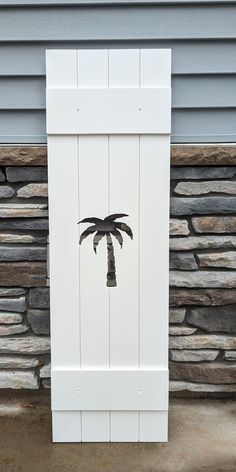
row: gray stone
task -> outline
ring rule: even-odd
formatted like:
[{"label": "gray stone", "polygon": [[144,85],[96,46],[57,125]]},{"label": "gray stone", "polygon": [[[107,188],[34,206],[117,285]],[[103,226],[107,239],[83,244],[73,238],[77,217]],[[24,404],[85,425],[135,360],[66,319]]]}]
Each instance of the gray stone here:
[{"label": "gray stone", "polygon": [[50,319],[49,310],[40,310],[32,309],[27,311],[27,319],[29,324],[31,328],[35,334],[49,334],[50,330]]},{"label": "gray stone", "polygon": [[232,305],[213,307],[202,307],[192,308],[190,312],[187,316],[187,322],[192,325],[202,329],[209,332],[236,333],[236,304]]},{"label": "gray stone", "polygon": [[215,253],[211,253],[197,254],[198,258],[200,267],[213,267],[230,268],[235,269],[236,267],[236,252],[229,251],[227,252]]},{"label": "gray stone", "polygon": [[27,331],[28,331],[29,327],[24,324],[8,324],[10,325],[2,324],[4,325],[0,325],[0,336],[5,336],[19,334],[23,333]]},{"label": "gray stone", "polygon": [[35,357],[23,356],[16,355],[14,356],[0,356],[0,369],[5,368],[9,369],[14,368],[24,369],[31,368],[39,367],[41,365],[41,361],[40,359]]},{"label": "gray stone", "polygon": [[170,219],[170,226],[169,233],[170,231],[170,236],[185,236],[189,234],[190,232],[187,220],[173,219],[174,218]]},{"label": "gray stone", "polygon": [[47,242],[47,238],[48,237],[35,234],[28,234],[22,233],[24,234],[8,233],[0,233],[0,243],[21,243],[19,244],[26,243],[45,243]]},{"label": "gray stone", "polygon": [[222,385],[218,384],[196,383],[192,382],[178,381],[171,380],[169,383],[169,388],[170,392],[185,392],[208,393],[232,393],[236,392],[236,384],[226,384]]},{"label": "gray stone", "polygon": [[0,297],[13,296],[17,296],[25,294],[25,289],[24,289],[20,287],[19,288],[3,287],[4,288],[0,288]]},{"label": "gray stone", "polygon": [[177,323],[175,324],[181,323],[183,322],[186,314],[186,308],[172,308],[172,306],[169,310],[169,322],[172,323]]},{"label": "gray stone", "polygon": [[230,361],[236,361],[236,351],[226,351],[224,354],[224,359]]},{"label": "gray stone", "polygon": [[193,334],[197,331],[197,328],[192,328],[185,326],[170,326],[169,329],[169,335],[174,336],[192,335]]},{"label": "gray stone", "polygon": [[214,384],[232,384],[236,383],[236,364],[219,362],[201,363],[198,364],[194,363],[187,363],[169,362],[170,379],[189,381],[194,382],[200,382]]},{"label": "gray stone", "polygon": [[[0,230],[29,230],[27,231],[36,230],[48,230],[48,220],[39,218],[37,219],[33,218],[23,219],[25,218],[13,219],[10,218],[6,220],[0,220]],[[27,236],[29,235],[24,235]]]},{"label": "gray stone", "polygon": [[8,203],[4,204],[0,204],[0,218],[15,218],[42,217],[46,217],[48,216],[47,205],[45,204],[25,204]]},{"label": "gray stone", "polygon": [[201,217],[196,217],[192,218],[192,223],[194,230],[198,233],[236,233],[236,216],[205,216]]},{"label": "gray stone", "polygon": [[16,167],[12,166],[14,167],[7,167],[6,170],[7,180],[10,182],[20,182],[27,181],[31,182],[38,181],[46,181],[47,179],[47,168],[45,167]]},{"label": "gray stone", "polygon": [[26,304],[25,297],[23,296],[16,298],[0,298],[0,310],[5,311],[12,312],[16,312],[23,313],[26,309]]},{"label": "gray stone", "polygon": [[171,179],[178,180],[198,180],[213,179],[232,178],[236,173],[236,167],[199,167],[201,166],[192,167],[171,167]]},{"label": "gray stone", "polygon": [[236,194],[236,181],[207,181],[203,182],[179,182],[175,188],[174,193],[181,195],[185,195],[189,196],[194,195],[203,195],[211,193],[221,193],[233,195]]},{"label": "gray stone", "polygon": [[3,354],[11,353],[12,354],[46,354],[50,352],[50,338],[46,336],[37,336],[25,335],[27,336],[16,337],[0,338],[0,353]]},{"label": "gray stone", "polygon": [[0,168],[0,182],[4,182],[6,179],[4,174],[2,170]]},{"label": "gray stone", "polygon": [[0,312],[0,324],[12,324],[21,323],[23,319],[23,315],[21,313],[9,312]]},{"label": "gray stone", "polygon": [[170,271],[170,286],[174,287],[199,288],[236,288],[236,271],[204,271],[190,272]]},{"label": "gray stone", "polygon": [[51,387],[51,383],[50,379],[44,379],[43,378],[42,383],[43,388],[50,389]]},{"label": "gray stone", "polygon": [[170,238],[170,251],[201,249],[207,249],[230,248],[236,248],[236,236],[191,236],[187,238],[183,237],[175,238]]},{"label": "gray stone", "polygon": [[179,362],[195,362],[210,361],[214,361],[217,357],[219,355],[219,351],[217,350],[192,350],[188,349],[190,350],[171,350],[170,353],[170,357],[172,361]]},{"label": "gray stone", "polygon": [[196,270],[198,269],[198,265],[196,261],[193,253],[187,252],[170,252],[170,256],[169,265],[170,269],[174,269],[189,270]]},{"label": "gray stone", "polygon": [[34,371],[6,370],[1,370],[0,373],[0,388],[9,389],[38,389],[39,387],[39,383],[37,375]]},{"label": "gray stone", "polygon": [[26,260],[30,261],[45,260],[47,259],[47,250],[45,245],[45,247],[23,246],[23,245],[16,247],[9,246],[5,245],[0,246],[0,261],[17,261]]},{"label": "gray stone", "polygon": [[207,335],[203,335],[185,336],[174,336],[170,337],[169,341],[169,345],[170,349],[219,349],[232,350],[236,349],[236,336],[222,335]]},{"label": "gray stone", "polygon": [[30,183],[21,188],[17,190],[17,197],[22,198],[44,197],[48,197],[48,184],[46,183]]},{"label": "gray stone", "polygon": [[3,185],[4,186],[0,186],[0,198],[9,198],[13,196],[15,192],[13,188],[9,186]]},{"label": "gray stone", "polygon": [[47,363],[40,368],[40,374],[39,372],[40,378],[50,378],[51,376],[51,363],[49,362]]},{"label": "gray stone", "polygon": [[209,305],[211,306],[224,305],[236,303],[236,289],[175,289],[170,289],[170,305],[174,306],[189,305]]},{"label": "gray stone", "polygon": [[49,293],[49,288],[45,287],[43,288],[33,288],[29,290],[29,306],[32,308],[45,308],[45,309],[49,308],[50,304]]},{"label": "gray stone", "polygon": [[215,197],[189,198],[185,198],[172,197],[170,205],[170,214],[173,216],[183,215],[206,214],[222,214],[235,213],[236,203],[236,197],[220,197]]},{"label": "gray stone", "polygon": [[236,149],[234,145],[222,145],[218,144],[211,145],[207,144],[208,145],[172,145],[171,150],[171,159],[172,165],[185,165],[189,166],[193,165],[197,166],[204,165],[208,166],[227,165],[231,165],[235,166],[236,162]]}]

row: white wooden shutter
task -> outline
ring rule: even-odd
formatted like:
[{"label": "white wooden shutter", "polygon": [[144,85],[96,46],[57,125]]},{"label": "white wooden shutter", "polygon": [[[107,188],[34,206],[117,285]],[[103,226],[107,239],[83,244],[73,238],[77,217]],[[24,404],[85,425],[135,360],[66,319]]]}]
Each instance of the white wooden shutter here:
[{"label": "white wooden shutter", "polygon": [[[47,117],[50,225],[50,265],[53,440],[57,442],[86,441],[166,441],[168,414],[168,234],[169,192],[170,106],[170,50],[145,49],[119,50],[47,50]],[[117,286],[108,288],[106,282],[107,251],[105,238],[100,242],[95,256],[92,245],[93,234],[79,245],[80,234],[87,227],[77,222],[88,217],[103,218],[112,213],[125,213],[130,217],[120,219],[130,225],[134,236],[132,241],[125,233],[123,249],[114,241],[116,264]]]}]

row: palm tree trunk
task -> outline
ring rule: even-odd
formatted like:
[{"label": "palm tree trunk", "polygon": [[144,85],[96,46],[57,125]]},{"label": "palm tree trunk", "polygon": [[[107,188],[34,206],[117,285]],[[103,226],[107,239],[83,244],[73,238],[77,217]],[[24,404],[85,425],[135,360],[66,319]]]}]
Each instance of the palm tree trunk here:
[{"label": "palm tree trunk", "polygon": [[114,253],[114,249],[112,239],[110,233],[106,234],[107,246],[107,268],[108,266],[107,273],[107,287],[113,287],[117,286],[116,277],[115,257]]}]

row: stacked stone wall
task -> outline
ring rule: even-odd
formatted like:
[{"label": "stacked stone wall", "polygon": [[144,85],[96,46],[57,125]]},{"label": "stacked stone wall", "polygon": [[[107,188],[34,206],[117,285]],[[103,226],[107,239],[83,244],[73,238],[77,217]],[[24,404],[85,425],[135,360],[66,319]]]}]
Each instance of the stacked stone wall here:
[{"label": "stacked stone wall", "polygon": [[[236,146],[172,146],[170,219],[170,388],[172,392],[197,394],[236,394]],[[49,292],[47,273],[47,240],[48,232],[46,147],[7,146],[0,148],[0,388],[23,388],[36,389],[50,386],[50,347]],[[66,191],[66,181],[62,192]]]}]

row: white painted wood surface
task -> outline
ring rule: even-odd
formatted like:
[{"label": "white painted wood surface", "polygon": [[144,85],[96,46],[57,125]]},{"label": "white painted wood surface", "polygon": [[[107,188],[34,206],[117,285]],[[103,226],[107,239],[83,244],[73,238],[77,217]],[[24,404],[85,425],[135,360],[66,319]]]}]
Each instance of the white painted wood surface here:
[{"label": "white painted wood surface", "polygon": [[129,369],[129,370],[100,369],[96,370],[72,369],[58,370],[54,369],[52,373],[52,406],[53,410],[77,410],[94,411],[98,410],[105,411],[113,410],[122,411],[126,410],[133,411],[142,410],[146,411],[155,410],[166,410],[168,406],[168,393],[167,389],[168,381],[168,374],[166,370]]},{"label": "white painted wood surface", "polygon": [[170,115],[168,111],[170,104],[170,88],[130,89],[113,89],[109,88],[104,90],[94,89],[73,89],[69,90],[61,89],[48,89],[47,94],[47,106],[49,111],[47,119],[47,134],[137,134],[147,133],[151,134],[160,133],[170,133]]},{"label": "white painted wood surface", "polygon": [[[126,134],[127,114],[123,111],[123,122],[112,135],[101,109],[102,134],[89,131],[87,124],[84,134],[70,121],[71,130],[68,135],[49,135],[50,259],[52,349],[53,441],[166,441],[168,416],[168,217],[169,193],[169,128],[155,125],[156,134],[152,134],[152,128],[146,135],[137,128],[134,134]],[[107,91],[113,91],[115,97],[117,90],[135,92],[145,89],[157,89],[157,96],[170,96],[170,50],[109,50],[47,51],[47,92],[73,96],[75,88],[82,91],[94,89],[104,98]],[[112,213],[126,213],[130,216],[125,220],[132,229],[134,236],[132,241],[125,233],[123,249],[114,240],[117,280],[117,287],[106,288],[107,255],[105,239],[100,242],[95,256],[92,247],[92,236],[88,237],[79,248],[79,235],[87,226],[77,225],[78,221],[90,216],[102,218]],[[126,406],[124,393],[127,387],[125,380],[115,383],[112,390],[110,382],[103,378],[104,372],[117,375],[121,372],[145,374],[152,370],[153,385],[154,402],[136,409],[131,407],[137,400],[137,390],[132,401],[130,389]],[[102,380],[92,383],[82,408],[78,406],[78,372],[85,374],[89,376],[93,371]],[[110,400],[103,412],[100,408],[104,403],[95,402],[97,396],[105,396],[106,382]],[[164,122],[170,123],[170,104],[165,101],[165,106],[161,111]],[[56,115],[54,102],[53,108],[48,100],[48,113],[52,117]],[[60,133],[55,123],[51,122],[48,130]],[[117,116],[114,108],[111,117],[113,124]],[[148,381],[142,385],[142,389],[150,387]],[[96,405],[96,410],[88,411],[89,406]],[[154,102],[157,108],[164,101]],[[57,111],[60,120],[60,105]],[[158,395],[154,394],[159,384]]]}]

